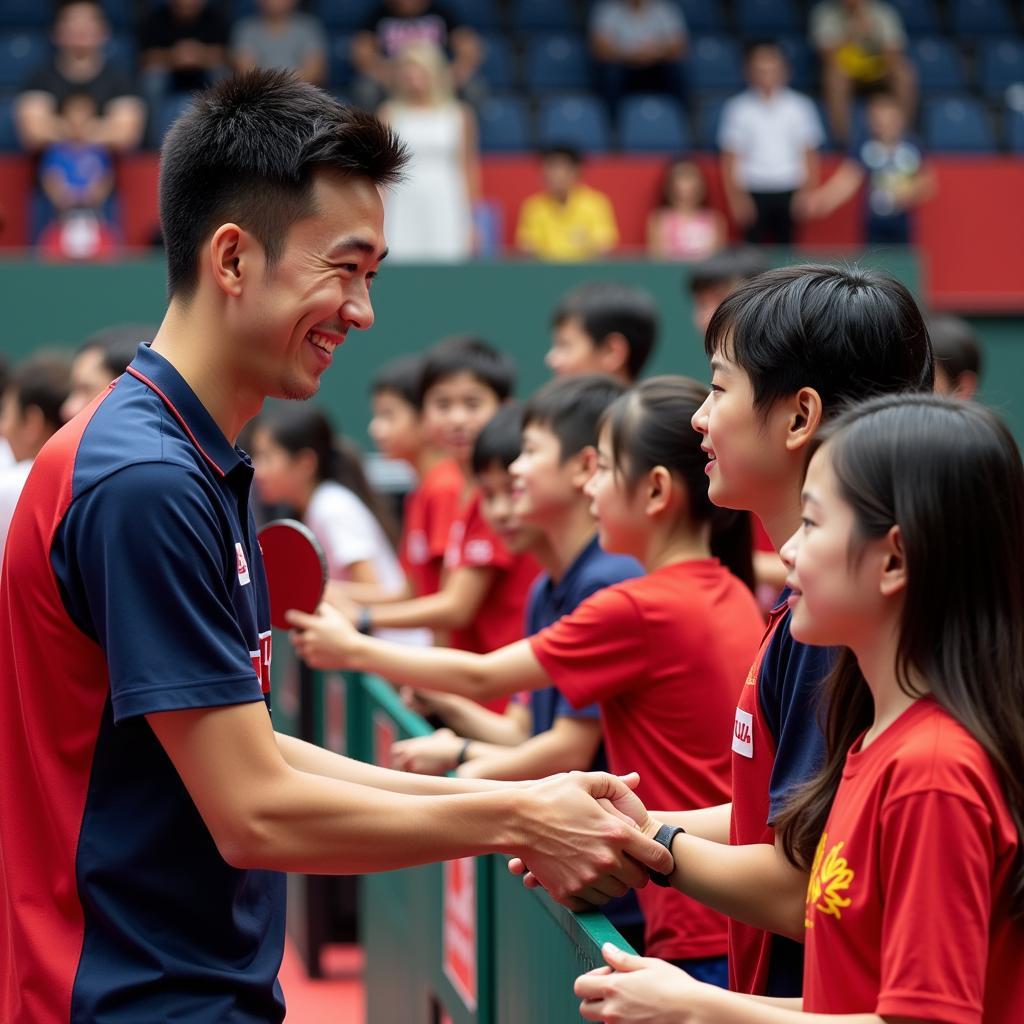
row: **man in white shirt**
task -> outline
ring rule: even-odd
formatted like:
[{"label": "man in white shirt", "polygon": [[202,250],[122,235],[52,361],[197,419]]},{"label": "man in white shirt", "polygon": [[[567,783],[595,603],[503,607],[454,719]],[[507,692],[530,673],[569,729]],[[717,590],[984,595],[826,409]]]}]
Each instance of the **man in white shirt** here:
[{"label": "man in white shirt", "polygon": [[[0,473],[15,465],[15,460],[8,443],[0,431]],[[9,367],[5,358],[0,355],[0,397],[6,389],[9,376]]]},{"label": "man in white shirt", "polygon": [[68,361],[57,354],[40,354],[26,360],[15,369],[0,399],[0,434],[8,444],[15,461],[14,465],[0,472],[0,559],[3,553],[7,534],[16,504],[35,457],[44,444],[62,424],[60,409],[67,397],[70,385]]},{"label": "man in white shirt", "polygon": [[787,87],[788,67],[780,48],[772,42],[753,43],[746,56],[746,71],[749,88],[724,104],[718,135],[724,185],[731,216],[744,229],[748,242],[787,245],[792,242],[794,218],[801,218],[805,193],[816,184],[818,173],[818,149],[824,140],[824,131],[817,111],[811,99]]}]

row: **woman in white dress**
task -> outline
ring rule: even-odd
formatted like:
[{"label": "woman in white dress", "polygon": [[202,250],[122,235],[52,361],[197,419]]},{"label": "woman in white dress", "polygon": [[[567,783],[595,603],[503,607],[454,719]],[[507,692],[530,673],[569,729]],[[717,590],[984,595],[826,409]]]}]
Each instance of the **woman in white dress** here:
[{"label": "woman in white dress", "polygon": [[407,261],[456,262],[469,258],[474,250],[472,209],[479,196],[480,171],[476,119],[469,107],[455,99],[448,62],[440,48],[428,43],[411,43],[396,57],[393,97],[379,109],[379,116],[394,127],[412,154],[404,182],[385,194],[385,228],[391,259]]}]

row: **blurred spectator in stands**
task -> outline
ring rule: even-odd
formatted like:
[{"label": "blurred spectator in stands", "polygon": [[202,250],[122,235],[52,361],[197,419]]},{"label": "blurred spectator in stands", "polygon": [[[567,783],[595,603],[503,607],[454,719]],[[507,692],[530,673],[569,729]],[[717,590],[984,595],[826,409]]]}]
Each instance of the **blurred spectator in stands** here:
[{"label": "blurred spectator in stands", "polygon": [[598,87],[613,110],[625,92],[665,92],[681,96],[685,88],[681,65],[688,45],[686,24],[679,6],[666,0],[603,0],[592,11],[589,26],[590,48],[598,78]]},{"label": "blurred spectator in stands", "polygon": [[926,320],[935,361],[935,392],[967,400],[975,398],[978,388],[982,371],[982,354],[977,336],[968,322],[959,317],[945,314],[933,314]]},{"label": "blurred spectator in stands", "polygon": [[394,94],[379,110],[380,117],[394,127],[411,153],[404,180],[385,195],[385,212],[389,252],[392,259],[454,262],[467,259],[473,252],[472,209],[480,194],[480,167],[476,119],[470,107],[455,98],[449,65],[442,49],[431,43],[410,43],[396,57]]},{"label": "blurred spectator in stands", "polygon": [[39,164],[39,185],[54,211],[53,217],[40,236],[39,245],[44,254],[53,257],[72,259],[91,259],[112,254],[117,244],[118,231],[108,219],[108,202],[114,190],[114,164],[107,146],[89,141],[89,127],[97,117],[97,105],[87,92],[72,92],[63,98],[58,111],[66,126],[67,138],[50,144],[43,150]]},{"label": "blurred spectator in stands", "polygon": [[924,162],[920,149],[906,136],[906,122],[901,103],[890,94],[877,93],[868,102],[868,139],[854,148],[851,156],[843,161],[833,176],[807,197],[807,216],[824,217],[855,196],[866,182],[864,200],[865,239],[868,244],[911,244],[911,211],[932,197],[936,188],[934,175]]},{"label": "blurred spectator in stands", "polygon": [[353,89],[355,101],[368,109],[375,108],[392,89],[395,57],[410,43],[430,43],[443,50],[450,59],[453,84],[458,93],[469,102],[476,102],[484,87],[477,75],[483,56],[483,46],[477,34],[469,27],[455,20],[443,5],[426,0],[386,0],[376,9],[353,39],[351,54],[357,76]]},{"label": "blurred spectator in stands", "polygon": [[722,250],[700,263],[694,265],[687,278],[693,309],[693,323],[702,340],[713,314],[725,297],[742,281],[752,279],[770,268],[760,250],[750,246],[742,246]]},{"label": "blurred spectator in stands", "polygon": [[269,69],[291,70],[304,80],[320,86],[326,80],[327,60],[327,40],[321,24],[314,16],[296,11],[297,0],[258,0],[259,13],[241,20],[233,28],[230,41],[232,63],[236,70]]},{"label": "blurred spectator in stands", "polygon": [[109,327],[89,336],[77,349],[72,360],[70,371],[70,391],[60,410],[62,420],[66,422],[75,416],[106,388],[111,381],[123,374],[135,355],[139,344],[154,337],[157,329],[156,325],[125,324]]},{"label": "blurred spectator in stands", "polygon": [[812,8],[810,28],[812,43],[821,56],[823,93],[833,134],[841,142],[851,142],[851,110],[855,94],[885,89],[897,98],[907,119],[912,117],[916,101],[916,78],[912,67],[904,53],[906,39],[900,15],[892,6],[873,0],[825,0]]},{"label": "blurred spectator in stands", "polygon": [[541,170],[545,190],[526,199],[520,211],[516,234],[516,245],[520,251],[541,260],[570,262],[596,259],[609,254],[618,243],[618,230],[612,205],[606,195],[582,183],[581,176],[582,159],[578,151],[568,146],[553,146],[543,152]]},{"label": "blurred spectator in stands", "polygon": [[61,426],[60,409],[67,396],[69,384],[68,361],[60,354],[40,353],[27,359],[15,368],[0,398],[0,434],[8,442],[16,464],[0,473],[0,555],[1,559],[13,513],[34,459],[45,443]]},{"label": "blurred spectator in stands", "polygon": [[109,39],[108,25],[101,6],[92,0],[73,0],[57,9],[52,34],[54,53],[30,78],[16,101],[15,120],[20,139],[26,151],[37,152],[51,144],[69,140],[72,129],[62,112],[63,102],[71,93],[87,93],[95,103],[96,113],[84,127],[85,140],[114,152],[134,149],[141,140],[145,123],[145,108],[127,74],[107,59],[103,51]]},{"label": "blurred spectator in stands", "polygon": [[140,60],[143,72],[143,85],[150,102],[168,93],[187,93],[209,86],[227,64],[228,27],[220,11],[208,0],[168,0],[152,9],[143,22],[140,34]]},{"label": "blurred spectator in stands", "polygon": [[718,136],[723,179],[730,212],[749,242],[788,245],[792,240],[794,218],[803,218],[806,195],[816,184],[818,172],[818,148],[824,140],[824,131],[812,100],[788,87],[788,66],[780,47],[772,42],[755,42],[748,48],[745,67],[749,88],[724,104]]},{"label": "blurred spectator in stands", "polygon": [[666,170],[658,204],[648,218],[647,241],[649,255],[656,258],[685,261],[703,260],[723,247],[727,236],[727,225],[721,213],[708,207],[706,182],[699,166],[693,160],[677,159],[670,162]]},{"label": "blurred spectator in stands", "polygon": [[[9,444],[0,431],[0,473],[14,465],[15,460]],[[10,370],[9,365],[5,357],[0,354],[0,401],[2,401],[2,396],[6,389],[10,378]]]}]

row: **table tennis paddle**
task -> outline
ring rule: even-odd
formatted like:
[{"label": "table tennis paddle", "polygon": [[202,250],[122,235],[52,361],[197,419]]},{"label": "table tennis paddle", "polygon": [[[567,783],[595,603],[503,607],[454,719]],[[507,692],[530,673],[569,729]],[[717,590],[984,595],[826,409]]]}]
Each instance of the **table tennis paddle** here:
[{"label": "table tennis paddle", "polygon": [[321,546],[312,532],[303,523],[290,519],[280,519],[267,523],[257,532],[265,566],[271,605],[271,624],[278,629],[291,629],[284,615],[289,610],[297,610],[313,614],[322,599],[328,577],[327,561]]}]

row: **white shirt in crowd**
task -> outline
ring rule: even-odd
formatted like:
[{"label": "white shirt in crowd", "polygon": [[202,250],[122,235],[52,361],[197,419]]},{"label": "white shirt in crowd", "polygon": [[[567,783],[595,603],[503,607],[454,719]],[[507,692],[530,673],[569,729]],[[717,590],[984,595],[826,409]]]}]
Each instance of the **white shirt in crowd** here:
[{"label": "white shirt in crowd", "polygon": [[736,184],[748,192],[774,193],[798,190],[806,181],[805,152],[819,148],[826,137],[817,109],[809,98],[789,88],[783,88],[769,95],[753,90],[747,90],[729,100],[724,106],[718,133],[718,146],[736,157],[735,172]]},{"label": "white shirt in crowd", "polygon": [[0,560],[2,560],[6,540],[17,503],[33,463],[33,459],[28,459],[9,466],[0,471]]},{"label": "white shirt in crowd", "polygon": [[[354,492],[335,481],[325,481],[317,486],[310,501],[305,517],[306,524],[321,543],[327,559],[329,576],[333,581],[349,579],[348,567],[354,563],[365,561],[372,565],[379,585],[387,590],[400,591],[406,582],[397,557],[384,531],[372,513]],[[426,646],[433,641],[429,630],[382,630],[375,631],[376,636],[408,644]]]},{"label": "white shirt in crowd", "polygon": [[0,437],[0,471],[5,470],[15,465],[15,459],[8,443],[5,438]]}]

